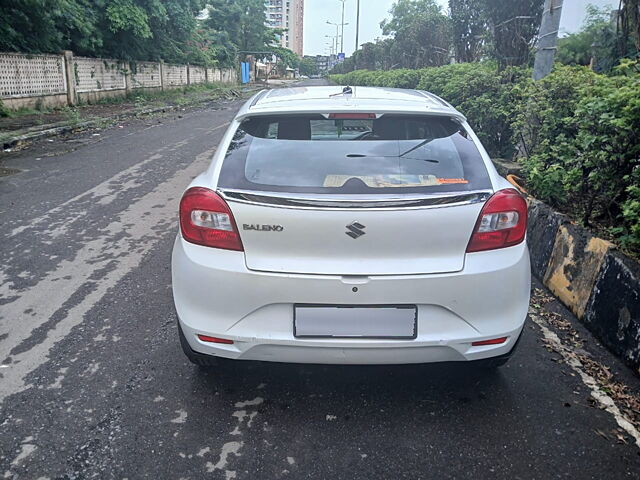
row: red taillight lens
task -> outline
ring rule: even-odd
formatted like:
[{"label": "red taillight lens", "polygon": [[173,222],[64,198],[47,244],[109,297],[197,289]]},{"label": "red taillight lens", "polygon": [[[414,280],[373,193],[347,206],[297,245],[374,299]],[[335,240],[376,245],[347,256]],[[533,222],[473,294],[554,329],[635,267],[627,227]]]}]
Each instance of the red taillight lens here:
[{"label": "red taillight lens", "polygon": [[488,340],[472,342],[472,346],[478,346],[495,345],[505,343],[508,338],[509,337],[499,337],[501,338],[497,338]]},{"label": "red taillight lens", "polygon": [[524,240],[527,227],[527,205],[525,199],[514,189],[506,189],[497,192],[488,199],[481,212],[467,248],[467,253],[503,248],[519,244]]},{"label": "red taillight lens", "polygon": [[193,187],[185,192],[180,203],[180,225],[183,238],[190,243],[221,249],[244,251],[235,221],[231,212],[225,201],[213,191],[202,187]]},{"label": "red taillight lens", "polygon": [[232,340],[215,337],[208,336],[206,335],[198,334],[197,336],[199,340],[203,341],[204,342],[210,343],[229,344],[229,345],[234,343]]}]

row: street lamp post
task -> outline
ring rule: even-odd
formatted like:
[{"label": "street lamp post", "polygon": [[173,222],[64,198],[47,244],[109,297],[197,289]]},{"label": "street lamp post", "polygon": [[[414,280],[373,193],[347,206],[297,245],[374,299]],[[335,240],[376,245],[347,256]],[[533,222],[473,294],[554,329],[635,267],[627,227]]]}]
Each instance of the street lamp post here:
[{"label": "street lamp post", "polygon": [[338,49],[338,38],[341,38],[341,52],[339,53],[342,53],[343,43],[343,37],[340,36],[340,27],[342,27],[342,31],[344,32],[344,26],[350,24],[347,22],[338,23],[332,22],[327,20],[326,23],[332,25],[336,26],[336,52]]},{"label": "street lamp post", "polygon": [[[325,35],[325,38],[330,38],[331,40],[331,44],[332,54],[334,54],[337,49],[337,36],[327,35]],[[329,45],[328,42],[327,45]]]},{"label": "street lamp post", "polygon": [[354,65],[354,69],[357,70],[357,56],[356,54],[358,50],[359,46],[359,36],[360,14],[360,0],[357,0],[357,4],[356,25],[356,33],[355,48],[353,57]]},{"label": "street lamp post", "polygon": [[341,34],[341,44],[340,53],[344,53],[344,28],[345,24],[344,20],[345,12],[345,4],[346,0],[338,0],[342,2],[342,8],[341,27],[342,29]]},{"label": "street lamp post", "polygon": [[359,35],[360,15],[360,0],[357,0],[357,5],[356,26],[356,38],[355,51],[357,51],[359,47]]}]

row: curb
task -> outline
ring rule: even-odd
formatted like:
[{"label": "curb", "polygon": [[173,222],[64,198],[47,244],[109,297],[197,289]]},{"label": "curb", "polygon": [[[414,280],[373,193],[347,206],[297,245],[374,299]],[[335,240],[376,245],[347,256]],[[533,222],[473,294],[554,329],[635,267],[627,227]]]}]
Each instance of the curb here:
[{"label": "curb", "polygon": [[[550,206],[529,196],[527,200],[529,207],[529,221],[527,233],[532,272],[609,350],[640,374],[640,263],[619,252],[612,243],[594,236],[586,229],[572,223],[569,217],[553,210]],[[492,159],[500,175],[521,174],[521,165],[500,159]]]},{"label": "curb", "polygon": [[533,272],[552,293],[611,351],[640,373],[640,264],[616,250],[612,243],[594,236],[586,229],[571,223],[568,217],[555,211],[542,202],[529,197],[529,222],[527,234]]}]

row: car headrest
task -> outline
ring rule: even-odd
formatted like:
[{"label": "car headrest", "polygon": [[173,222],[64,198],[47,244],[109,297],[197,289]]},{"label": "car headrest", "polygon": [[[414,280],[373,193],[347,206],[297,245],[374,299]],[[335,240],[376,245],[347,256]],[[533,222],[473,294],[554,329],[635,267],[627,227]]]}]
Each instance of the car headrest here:
[{"label": "car headrest", "polygon": [[307,119],[299,119],[293,118],[291,119],[284,119],[279,121],[278,128],[278,139],[291,140],[310,140],[311,136],[310,121]]}]

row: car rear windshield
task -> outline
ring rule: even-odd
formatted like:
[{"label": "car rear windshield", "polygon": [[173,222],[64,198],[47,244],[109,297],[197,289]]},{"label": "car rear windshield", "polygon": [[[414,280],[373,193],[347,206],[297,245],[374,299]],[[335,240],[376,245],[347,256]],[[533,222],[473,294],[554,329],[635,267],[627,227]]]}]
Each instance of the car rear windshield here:
[{"label": "car rear windshield", "polygon": [[491,188],[490,181],[482,157],[471,138],[460,124],[446,117],[385,115],[378,118],[356,119],[331,119],[321,115],[271,116],[250,117],[241,123],[226,153],[218,183],[220,188],[278,192],[340,194],[461,192]]}]

